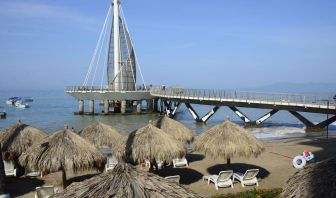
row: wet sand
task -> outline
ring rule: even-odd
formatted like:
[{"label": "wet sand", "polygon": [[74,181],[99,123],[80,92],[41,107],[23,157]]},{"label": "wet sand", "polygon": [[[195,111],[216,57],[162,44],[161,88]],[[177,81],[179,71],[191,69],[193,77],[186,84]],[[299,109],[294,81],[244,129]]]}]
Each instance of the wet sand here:
[{"label": "wet sand", "polygon": [[[233,189],[229,188],[221,188],[217,191],[213,184],[207,185],[207,182],[201,180],[204,175],[217,174],[221,171],[230,169],[236,172],[245,172],[246,169],[257,168],[260,170],[258,177],[260,189],[278,188],[282,188],[287,180],[296,170],[292,165],[292,161],[293,157],[302,153],[307,148],[314,153],[316,162],[335,156],[336,150],[336,139],[329,139],[328,141],[324,138],[295,138],[279,140],[264,141],[266,149],[258,158],[231,158],[231,167],[227,167],[225,159],[221,160],[214,160],[196,152],[192,152],[187,155],[189,163],[189,167],[175,168],[167,167],[159,171],[159,175],[166,176],[179,174],[181,177],[180,183],[197,193],[206,197],[209,197],[213,195],[233,192],[237,192],[255,188],[255,186],[242,188],[240,182],[235,182]],[[7,187],[12,196],[17,197],[34,197],[34,191],[36,186],[48,185],[61,186],[61,173],[53,173],[40,178],[8,178]],[[76,176],[72,173],[68,173],[69,182],[78,181],[95,176],[96,172],[88,172]]]}]

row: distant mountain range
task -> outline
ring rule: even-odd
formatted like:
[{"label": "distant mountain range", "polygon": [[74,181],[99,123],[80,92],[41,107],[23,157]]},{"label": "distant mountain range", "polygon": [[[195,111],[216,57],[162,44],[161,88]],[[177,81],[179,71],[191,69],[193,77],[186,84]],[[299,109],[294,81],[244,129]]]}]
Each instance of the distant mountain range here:
[{"label": "distant mountain range", "polygon": [[336,94],[336,83],[292,83],[284,82],[282,83],[276,83],[264,86],[254,87],[248,88],[244,90],[249,91],[267,92],[288,93],[297,93],[308,94],[306,93],[313,94],[319,94],[328,95],[332,96]]}]

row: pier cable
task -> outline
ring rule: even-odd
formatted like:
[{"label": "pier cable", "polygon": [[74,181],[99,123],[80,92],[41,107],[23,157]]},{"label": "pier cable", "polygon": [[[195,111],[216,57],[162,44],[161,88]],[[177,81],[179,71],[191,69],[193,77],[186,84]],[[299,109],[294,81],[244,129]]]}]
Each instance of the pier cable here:
[{"label": "pier cable", "polygon": [[105,58],[104,65],[106,65],[106,69],[103,65],[102,70],[103,70],[102,73],[100,85],[102,91],[103,89],[103,82],[105,74],[105,71],[107,71],[108,64],[109,48],[109,44],[106,48],[106,50],[105,54],[106,54]]},{"label": "pier cable", "polygon": [[[147,89],[146,85],[142,72],[137,56],[135,52],[135,51],[134,49],[135,62],[137,63],[139,70],[140,75],[142,79],[143,84],[145,88],[146,89]],[[129,36],[132,47],[134,48],[134,46],[131,36]],[[120,8],[121,14],[124,19],[124,14],[121,6]],[[129,32],[126,20],[125,19],[126,29],[129,34],[131,33]]]},{"label": "pier cable", "polygon": [[84,86],[86,86],[91,72],[94,61],[99,47],[99,42],[100,44],[103,33],[104,28],[105,29],[107,22],[108,18],[110,15],[112,6],[110,4],[109,9],[107,15],[104,22],[102,30],[101,30],[97,44],[95,48],[93,56],[90,62],[89,68],[86,75],[83,85]]},{"label": "pier cable", "polygon": [[[95,68],[91,84],[92,87],[95,79],[95,78],[97,70],[97,69],[99,66],[99,65],[102,49],[104,45],[106,38],[106,34],[108,30],[106,29],[108,29],[106,25],[103,29],[104,33],[103,34],[102,40],[99,51],[98,56],[98,58],[95,65],[94,64]],[[111,18],[109,13],[107,23],[108,25],[108,23],[112,17]]]},{"label": "pier cable", "polygon": [[[128,53],[128,59],[131,59],[131,52],[127,43],[131,41],[128,41],[127,38],[131,39],[130,38],[129,32],[127,32],[128,34],[128,38],[126,35],[127,28],[126,19],[125,20],[123,13],[122,15],[123,31],[126,42],[126,45]],[[134,83],[135,90],[137,91],[136,80],[134,75],[133,66],[132,60],[130,60],[131,66],[131,71]],[[132,45],[132,43],[130,43],[133,51],[134,51],[134,49]],[[121,11],[121,7],[120,9],[120,13],[122,13]],[[134,64],[136,64],[135,62]]]}]

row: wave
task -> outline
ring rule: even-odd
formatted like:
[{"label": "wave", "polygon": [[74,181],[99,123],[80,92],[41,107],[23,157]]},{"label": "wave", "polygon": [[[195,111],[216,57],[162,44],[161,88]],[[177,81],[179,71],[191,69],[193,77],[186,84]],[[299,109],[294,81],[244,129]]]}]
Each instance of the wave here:
[{"label": "wave", "polygon": [[301,137],[305,136],[305,132],[304,128],[291,127],[283,126],[276,126],[272,127],[254,128],[248,129],[248,130],[259,139],[276,139],[280,138],[297,137]]}]

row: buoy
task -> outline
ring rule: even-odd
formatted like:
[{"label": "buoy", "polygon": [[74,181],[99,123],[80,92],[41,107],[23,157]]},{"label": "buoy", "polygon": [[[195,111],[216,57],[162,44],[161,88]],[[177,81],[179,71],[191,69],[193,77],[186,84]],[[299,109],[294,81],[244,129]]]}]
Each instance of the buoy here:
[{"label": "buoy", "polygon": [[304,167],[306,163],[306,161],[304,157],[300,155],[299,155],[295,157],[294,156],[293,162],[293,166],[298,169],[300,169]]}]

